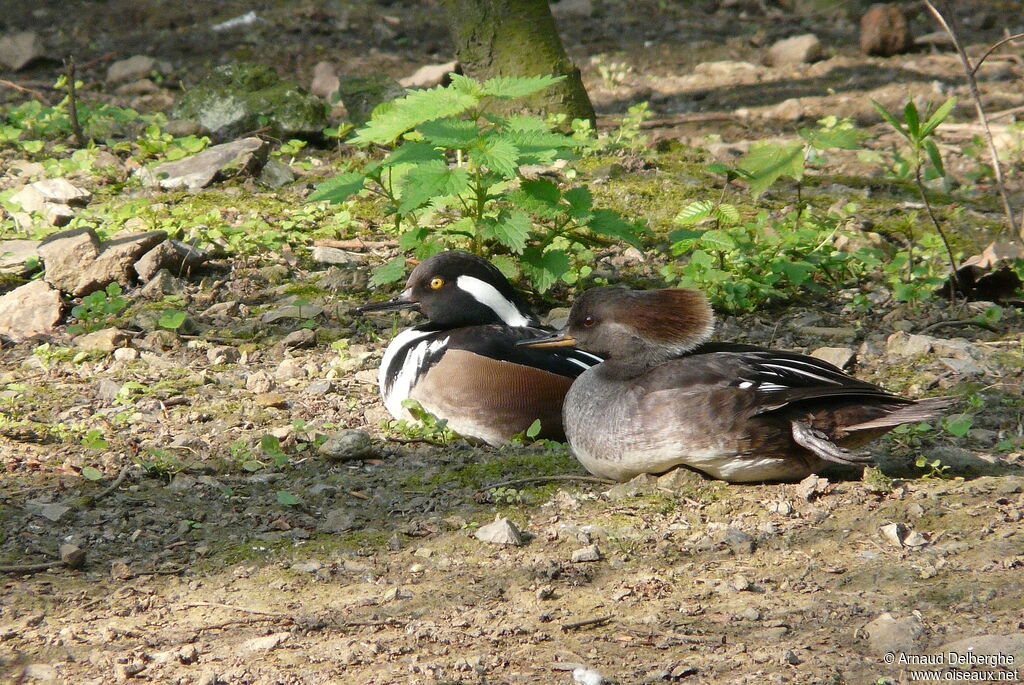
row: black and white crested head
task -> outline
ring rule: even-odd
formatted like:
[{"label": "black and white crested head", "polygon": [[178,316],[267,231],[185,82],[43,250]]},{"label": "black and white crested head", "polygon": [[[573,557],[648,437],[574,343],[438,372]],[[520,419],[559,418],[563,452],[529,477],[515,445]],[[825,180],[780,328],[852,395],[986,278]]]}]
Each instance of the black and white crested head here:
[{"label": "black and white crested head", "polygon": [[403,295],[411,302],[417,303],[421,311],[432,323],[446,327],[493,324],[503,324],[511,326],[536,326],[538,322],[501,272],[489,262],[477,256],[462,251],[448,251],[427,259],[416,267],[410,275]]}]

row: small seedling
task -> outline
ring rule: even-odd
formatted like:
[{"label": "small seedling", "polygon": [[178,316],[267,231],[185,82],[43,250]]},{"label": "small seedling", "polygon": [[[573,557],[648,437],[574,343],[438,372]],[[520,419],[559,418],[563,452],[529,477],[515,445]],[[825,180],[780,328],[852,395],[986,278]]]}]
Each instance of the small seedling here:
[{"label": "small seedling", "polygon": [[81,440],[82,446],[96,450],[104,450],[108,448],[108,442],[104,439],[102,430],[96,429],[90,429]]},{"label": "small seedling", "polygon": [[922,476],[923,479],[948,479],[952,476],[947,473],[949,466],[942,464],[941,459],[936,459],[929,461],[925,456],[921,455],[916,458],[915,462],[915,466],[927,470]]},{"label": "small seedling", "polygon": [[187,318],[187,314],[182,311],[169,309],[162,312],[157,322],[157,326],[170,330],[176,330],[183,325]]},{"label": "small seedling", "polygon": [[82,298],[81,304],[73,308],[70,314],[81,323],[69,325],[68,332],[73,335],[98,330],[106,325],[128,307],[128,300],[121,296],[123,291],[119,283],[112,281],[105,289],[96,291]]},{"label": "small seedling", "polygon": [[103,473],[94,467],[86,466],[81,469],[81,476],[90,481],[95,482],[103,479]]}]

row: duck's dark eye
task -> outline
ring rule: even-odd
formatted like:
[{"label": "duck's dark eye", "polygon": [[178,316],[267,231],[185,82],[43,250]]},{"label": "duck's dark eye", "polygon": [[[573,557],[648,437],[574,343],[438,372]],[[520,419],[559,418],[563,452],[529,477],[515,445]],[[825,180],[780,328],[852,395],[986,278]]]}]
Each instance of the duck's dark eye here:
[{"label": "duck's dark eye", "polygon": [[434,276],[429,283],[429,287],[433,290],[438,290],[443,287],[445,282],[444,279],[438,276]]},{"label": "duck's dark eye", "polygon": [[585,327],[591,327],[596,323],[596,319],[592,316],[588,316],[583,319],[582,324]]}]

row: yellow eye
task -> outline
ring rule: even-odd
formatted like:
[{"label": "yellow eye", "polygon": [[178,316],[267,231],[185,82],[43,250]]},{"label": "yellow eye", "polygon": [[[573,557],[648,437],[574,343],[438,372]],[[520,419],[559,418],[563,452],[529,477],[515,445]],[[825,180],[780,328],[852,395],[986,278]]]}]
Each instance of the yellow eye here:
[{"label": "yellow eye", "polygon": [[439,277],[435,277],[430,280],[429,287],[433,290],[438,290],[443,287],[445,282],[443,278]]}]

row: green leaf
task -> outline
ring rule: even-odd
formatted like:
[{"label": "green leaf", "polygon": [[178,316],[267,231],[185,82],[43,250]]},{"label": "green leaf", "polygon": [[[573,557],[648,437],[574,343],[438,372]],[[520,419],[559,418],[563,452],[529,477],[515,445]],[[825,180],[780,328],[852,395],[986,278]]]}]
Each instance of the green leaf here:
[{"label": "green leaf", "polygon": [[327,201],[333,204],[340,204],[363,189],[365,181],[364,175],[356,172],[349,172],[341,174],[318,185],[315,191],[308,198],[309,202]]},{"label": "green leaf", "polygon": [[919,140],[921,138],[918,112],[913,100],[908,100],[904,110],[904,120],[907,126],[907,130],[911,138]]},{"label": "green leaf", "polygon": [[801,261],[797,262],[787,261],[785,262],[779,262],[776,264],[785,275],[788,280],[795,286],[799,286],[803,284],[814,271],[814,266],[806,262]]},{"label": "green leaf", "polygon": [[930,116],[928,120],[921,129],[920,136],[923,138],[931,134],[948,116],[957,103],[957,98],[953,97],[948,99]]},{"label": "green leaf", "polygon": [[[380,167],[391,167],[401,164],[416,164],[434,161],[444,161],[444,154],[431,143],[416,141],[402,144],[386,158],[380,162]],[[317,193],[321,192],[318,187]]]},{"label": "green leaf", "polygon": [[475,164],[495,172],[507,179],[513,178],[517,175],[518,169],[519,150],[509,141],[498,138],[491,138],[486,140],[478,147],[471,148],[469,152],[469,158]]},{"label": "green leaf", "polygon": [[546,204],[553,205],[557,204],[561,198],[561,192],[556,184],[550,181],[542,179],[535,180],[523,181],[521,185],[522,191],[531,197]]},{"label": "green leaf", "polygon": [[681,210],[674,219],[674,223],[685,226],[696,224],[709,216],[714,209],[714,203],[707,200],[701,200],[692,202]]},{"label": "green leaf", "polygon": [[488,227],[487,233],[499,242],[517,254],[521,254],[526,246],[526,242],[530,232],[531,224],[529,216],[521,210],[514,209],[510,211],[503,211]]},{"label": "green leaf", "polygon": [[425,122],[416,128],[423,135],[428,144],[451,149],[466,149],[480,138],[480,132],[475,122],[448,118]]},{"label": "green leaf", "polygon": [[940,152],[932,139],[929,138],[924,141],[923,145],[931,163],[940,176],[945,176],[945,172],[942,158]]},{"label": "green leaf", "polygon": [[900,122],[879,103],[875,100],[871,100],[871,104],[882,118],[895,130],[904,137],[909,139],[908,133]]},{"label": "green leaf", "polygon": [[784,145],[765,143],[754,144],[750,151],[740,162],[739,167],[750,174],[748,181],[752,193],[756,198],[783,176],[789,176],[797,181],[802,178],[804,167],[804,145],[800,142]]},{"label": "green leaf", "polygon": [[949,433],[955,437],[960,438],[966,436],[969,432],[973,424],[973,418],[968,414],[960,414],[948,417],[943,422],[944,426]]},{"label": "green leaf", "polygon": [[185,321],[187,317],[186,313],[182,311],[168,309],[163,311],[157,322],[159,327],[171,330],[178,330]]},{"label": "green leaf", "polygon": [[276,498],[278,504],[288,507],[293,507],[298,505],[302,502],[297,496],[286,491],[277,491]]},{"label": "green leaf", "polygon": [[540,419],[535,419],[533,423],[528,427],[525,433],[526,437],[532,439],[536,438],[539,434],[541,430],[542,425]]},{"label": "green leaf", "polygon": [[103,473],[99,470],[90,466],[86,466],[81,469],[81,476],[86,479],[94,482],[103,479]]},{"label": "green leaf", "polygon": [[638,233],[638,227],[624,221],[616,211],[601,209],[593,212],[587,227],[596,234],[618,239],[638,249],[642,248]]},{"label": "green leaf", "polygon": [[377,110],[369,122],[363,128],[358,130],[351,142],[356,145],[365,146],[372,144],[390,144],[407,131],[429,121],[457,116],[477,106],[479,102],[478,97],[457,89],[437,87],[433,89],[415,91],[404,97],[391,101],[387,110]]},{"label": "green leaf", "polygon": [[389,284],[400,280],[405,277],[406,267],[405,257],[397,257],[374,270],[370,280],[370,285],[377,286]]},{"label": "green leaf", "polygon": [[523,270],[540,293],[545,292],[570,270],[570,258],[563,250],[550,250],[542,254],[538,248],[530,248],[524,251],[521,264]]},{"label": "green leaf", "polygon": [[487,80],[483,83],[481,93],[483,95],[505,100],[514,99],[529,96],[561,81],[565,80],[566,76],[549,76],[519,77],[498,77]]},{"label": "green leaf", "polygon": [[402,196],[397,211],[401,214],[407,213],[424,205],[436,196],[460,194],[469,188],[469,174],[464,168],[451,168],[443,161],[423,163],[411,169],[402,182]]},{"label": "green leaf", "polygon": [[861,148],[861,142],[869,136],[866,132],[852,128],[834,128],[830,129],[802,129],[799,133],[812,147],[818,150],[837,149],[855,150]]},{"label": "green leaf", "polygon": [[574,216],[580,216],[588,213],[592,209],[593,203],[593,197],[588,188],[581,186],[569,190],[564,193],[564,199],[570,204],[570,213]]},{"label": "green leaf", "polygon": [[449,88],[474,97],[479,100],[483,93],[483,87],[480,82],[472,78],[460,74],[452,73],[450,76],[450,83]]},{"label": "green leaf", "polygon": [[263,453],[270,457],[275,458],[285,457],[286,456],[281,446],[280,439],[273,435],[267,434],[261,437],[260,448]]},{"label": "green leaf", "polygon": [[716,207],[713,213],[716,219],[722,224],[733,226],[739,223],[740,219],[740,214],[738,208],[731,204],[724,203]]},{"label": "green leaf", "polygon": [[735,249],[736,245],[735,241],[726,231],[715,229],[703,232],[699,240],[700,246],[708,250],[725,251]]},{"label": "green leaf", "polygon": [[492,263],[508,280],[515,280],[519,278],[521,271],[519,264],[519,260],[509,255],[495,255],[490,258]]}]

